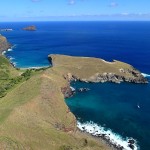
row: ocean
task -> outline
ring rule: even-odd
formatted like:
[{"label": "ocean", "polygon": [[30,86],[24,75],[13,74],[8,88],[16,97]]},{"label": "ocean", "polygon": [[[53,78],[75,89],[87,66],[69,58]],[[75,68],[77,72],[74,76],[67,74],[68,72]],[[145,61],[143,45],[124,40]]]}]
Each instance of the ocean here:
[{"label": "ocean", "polygon": [[[0,32],[0,34],[6,36],[10,43],[14,46],[4,54],[18,67],[24,68],[29,67],[38,67],[49,66],[50,64],[48,60],[48,54],[63,54],[75,56],[98,57],[109,61],[116,60],[123,61],[132,65],[143,73],[149,79],[150,69],[150,22],[113,22],[108,21],[104,22],[14,22],[0,23],[0,28],[13,28],[14,31],[10,32]],[[85,126],[89,128],[95,126],[100,131],[106,134],[107,133],[122,144],[126,146],[127,142],[127,138],[132,138],[136,140],[136,146],[142,150],[149,150],[150,145],[149,141],[150,133],[150,84],[143,84],[121,83],[122,84],[106,83],[91,84],[76,82],[78,83],[71,83],[74,88],[88,87],[91,91],[80,93],[78,93],[73,97],[66,99],[66,103],[78,119],[78,127]],[[37,25],[37,31],[33,32],[20,30],[29,25]]]}]

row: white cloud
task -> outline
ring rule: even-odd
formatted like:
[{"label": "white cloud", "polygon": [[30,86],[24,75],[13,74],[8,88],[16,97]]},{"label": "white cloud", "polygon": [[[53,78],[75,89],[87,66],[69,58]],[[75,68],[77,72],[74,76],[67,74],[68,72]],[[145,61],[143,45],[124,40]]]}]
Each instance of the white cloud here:
[{"label": "white cloud", "polygon": [[118,5],[119,4],[115,2],[111,2],[109,5],[109,7],[117,7]]},{"label": "white cloud", "polygon": [[74,0],[69,0],[68,3],[70,5],[74,5],[76,1]]}]

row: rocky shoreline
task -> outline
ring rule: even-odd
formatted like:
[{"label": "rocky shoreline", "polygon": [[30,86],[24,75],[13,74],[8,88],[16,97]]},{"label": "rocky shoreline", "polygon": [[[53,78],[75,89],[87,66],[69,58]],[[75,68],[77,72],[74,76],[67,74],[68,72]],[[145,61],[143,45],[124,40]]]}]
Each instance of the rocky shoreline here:
[{"label": "rocky shoreline", "polygon": [[138,144],[137,146],[137,141],[132,138],[125,139],[127,140],[121,138],[121,137],[118,138],[111,130],[105,131],[103,127],[99,127],[98,125],[91,122],[87,123],[83,123],[77,122],[77,125],[80,131],[84,133],[90,134],[92,136],[96,138],[101,139],[107,143],[105,144],[109,144],[108,145],[116,150],[135,150],[139,149]]},{"label": "rocky shoreline", "polygon": [[[69,78],[68,79],[68,81],[72,82],[70,81],[78,81],[90,83],[98,83],[111,82],[116,83],[127,82],[136,83],[143,84],[148,83],[148,80],[141,74],[136,72],[132,72],[135,77],[135,78],[126,77],[119,75],[117,75],[113,73],[106,73],[100,74],[98,73],[94,75],[88,79],[84,79],[76,77],[77,76],[71,75],[71,74],[64,77],[65,79]],[[67,77],[70,76],[72,77],[70,78]]]},{"label": "rocky shoreline", "polygon": [[119,76],[112,73],[103,73],[102,75],[100,74],[96,74],[96,75],[91,77],[89,80],[85,79],[81,79],[71,74],[70,73],[64,76],[64,77],[68,82],[68,86],[66,87],[61,88],[62,93],[63,93],[65,98],[68,98],[74,96],[77,91],[80,92],[86,92],[90,90],[91,89],[86,88],[74,89],[70,86],[71,82],[75,82],[80,81],[78,82],[94,83],[98,83],[111,82],[115,83],[128,82],[136,84],[147,84],[148,82],[148,81],[143,75],[139,73],[133,72],[133,74],[138,78],[132,79],[134,78],[127,78],[123,76]]},{"label": "rocky shoreline", "polygon": [[[71,88],[70,86],[71,82],[77,82],[75,81],[90,83],[98,83],[111,82],[115,83],[128,82],[136,84],[147,84],[148,82],[147,78],[144,77],[141,72],[136,69],[132,66],[128,64],[126,64],[122,62],[107,63],[107,62],[100,59],[90,58],[78,57],[74,57],[62,55],[49,55],[49,58],[53,68],[56,68],[56,71],[59,72],[68,83],[67,87],[62,87],[61,90],[65,98],[68,98],[74,95],[77,91]],[[80,92],[85,91],[89,91],[86,89],[80,89]],[[92,72],[88,76],[89,71],[92,70]],[[100,67],[95,66],[99,63]],[[103,69],[105,71],[100,71]],[[91,67],[95,67],[96,68],[91,68]],[[61,67],[61,71],[59,70]],[[92,65],[92,66],[89,65],[93,64]]]}]

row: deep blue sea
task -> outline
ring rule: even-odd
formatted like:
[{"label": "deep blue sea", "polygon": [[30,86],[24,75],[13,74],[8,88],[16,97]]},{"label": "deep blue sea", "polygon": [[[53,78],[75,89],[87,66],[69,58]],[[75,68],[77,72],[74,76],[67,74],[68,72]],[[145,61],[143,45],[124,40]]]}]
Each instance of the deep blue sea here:
[{"label": "deep blue sea", "polygon": [[[0,32],[0,34],[6,36],[9,42],[13,44],[13,48],[5,54],[18,67],[33,67],[46,66],[50,65],[47,58],[48,54],[63,54],[75,56],[86,56],[102,58],[111,62],[113,59],[123,61],[129,63],[138,69],[143,73],[150,74],[150,22],[108,22],[42,22],[0,23],[0,28],[12,28],[15,30],[11,32]],[[81,123],[92,121],[98,125],[105,128],[106,130],[110,130],[123,138],[130,137],[136,139],[141,150],[150,150],[150,145],[149,141],[150,133],[150,84],[136,84],[126,83],[116,84],[110,83],[96,84],[78,83],[78,82],[71,85],[76,88],[83,87],[87,87],[91,89],[90,91],[83,93],[78,93],[73,97],[66,100],[67,103],[71,110],[79,120]],[[33,32],[20,30],[29,25],[37,25],[37,31]]]}]

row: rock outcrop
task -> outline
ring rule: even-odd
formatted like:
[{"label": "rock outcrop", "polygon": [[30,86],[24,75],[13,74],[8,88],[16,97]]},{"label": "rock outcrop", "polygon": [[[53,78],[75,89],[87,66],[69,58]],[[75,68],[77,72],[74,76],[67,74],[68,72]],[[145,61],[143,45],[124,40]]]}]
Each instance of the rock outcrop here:
[{"label": "rock outcrop", "polygon": [[62,92],[65,98],[67,98],[72,97],[75,93],[75,91],[70,88],[72,87],[68,86],[67,87],[63,87],[61,88],[61,92]]},{"label": "rock outcrop", "polygon": [[0,54],[4,51],[10,48],[11,47],[10,42],[9,44],[7,40],[4,36],[0,35]]},{"label": "rock outcrop", "polygon": [[29,26],[22,29],[24,30],[29,31],[36,31],[37,30],[36,26],[32,25],[33,26]]}]

